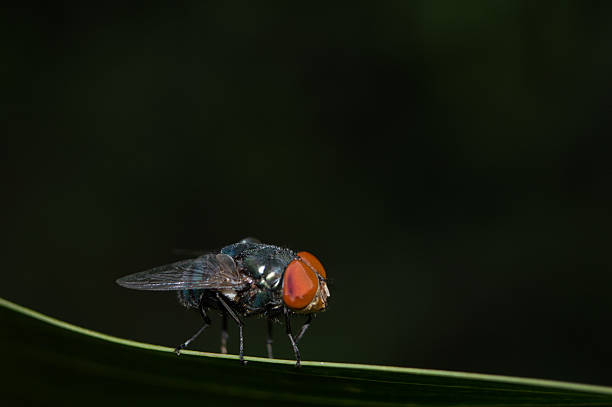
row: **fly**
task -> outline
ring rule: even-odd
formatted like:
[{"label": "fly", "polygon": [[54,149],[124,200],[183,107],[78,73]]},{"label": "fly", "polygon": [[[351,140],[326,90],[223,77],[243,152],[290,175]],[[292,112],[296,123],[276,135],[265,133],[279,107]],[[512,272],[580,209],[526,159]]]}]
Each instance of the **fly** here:
[{"label": "fly", "polygon": [[[180,261],[123,277],[115,281],[122,287],[140,290],[165,291],[177,291],[179,302],[189,309],[198,310],[204,322],[201,328],[191,337],[174,349],[178,355],[212,323],[208,311],[213,309],[221,313],[222,319],[221,352],[227,354],[227,322],[229,317],[238,325],[240,336],[240,362],[244,365],[243,318],[252,315],[262,315],[267,318],[268,328],[267,351],[269,358],[273,358],[272,345],[272,323],[283,317],[287,334],[295,354],[296,366],[300,366],[300,353],[297,345],[310,325],[314,313],[325,310],[330,294],[327,285],[326,272],[319,260],[309,252],[292,250],[262,243],[252,237],[224,247],[218,253],[208,253],[192,259]],[[296,338],[292,333],[290,317],[295,314],[303,314],[307,317]]]}]

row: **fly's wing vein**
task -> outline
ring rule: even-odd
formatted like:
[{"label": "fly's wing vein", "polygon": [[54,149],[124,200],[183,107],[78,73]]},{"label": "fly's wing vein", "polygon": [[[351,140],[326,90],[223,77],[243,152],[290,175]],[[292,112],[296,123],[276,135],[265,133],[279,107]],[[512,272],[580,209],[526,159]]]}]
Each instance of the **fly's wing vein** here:
[{"label": "fly's wing vein", "polygon": [[245,279],[239,272],[233,259],[229,256],[222,254],[207,254],[196,258],[180,261],[123,277],[117,280],[117,284],[124,287],[134,289],[163,291],[189,289],[212,289],[235,288],[245,285]]}]

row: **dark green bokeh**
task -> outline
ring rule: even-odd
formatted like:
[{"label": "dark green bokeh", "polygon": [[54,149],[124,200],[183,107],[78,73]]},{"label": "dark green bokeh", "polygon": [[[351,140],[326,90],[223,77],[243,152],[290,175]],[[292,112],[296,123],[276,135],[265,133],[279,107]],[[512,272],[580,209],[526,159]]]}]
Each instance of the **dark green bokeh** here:
[{"label": "dark green bokeh", "polygon": [[[305,358],[485,372],[612,384],[611,265],[610,135],[612,4],[587,2],[422,2],[352,4],[348,7],[291,4],[263,5],[244,2],[156,6],[145,9],[68,7],[53,6],[2,11],[0,29],[6,42],[2,67],[4,208],[3,279],[0,296],[70,322],[118,336],[167,345],[178,344],[199,327],[198,315],[181,310],[172,295],[128,291],[113,284],[116,277],[175,260],[174,248],[216,248],[251,234],[271,243],[312,251],[322,259],[333,281],[331,309],[317,318],[301,347]],[[248,321],[246,351],[253,355],[264,355],[264,320]],[[195,347],[207,350],[218,349],[218,332],[213,329]],[[276,348],[279,356],[292,356],[280,328]]]},{"label": "dark green bokeh", "polygon": [[30,314],[27,309],[19,309],[0,298],[0,318],[5,329],[0,332],[0,356],[3,362],[3,370],[11,372],[2,381],[2,400],[5,405],[44,405],[81,406],[136,405],[157,406],[203,404],[208,405],[290,406],[314,405],[337,406],[341,405],[376,406],[505,406],[602,406],[612,404],[612,388],[607,387],[496,376],[457,374],[438,371],[340,364],[333,365],[310,361],[297,370],[291,361],[269,363],[269,359],[249,360],[245,367],[236,360],[186,353],[177,358],[170,348],[155,349],[147,344],[117,343],[120,339],[83,332],[77,327],[56,326],[54,321],[45,321],[45,316]]}]

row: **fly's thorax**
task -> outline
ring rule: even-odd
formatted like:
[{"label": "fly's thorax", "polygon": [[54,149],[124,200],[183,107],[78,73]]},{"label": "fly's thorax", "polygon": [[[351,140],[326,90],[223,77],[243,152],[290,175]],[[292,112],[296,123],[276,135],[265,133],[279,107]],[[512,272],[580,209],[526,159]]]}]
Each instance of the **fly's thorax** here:
[{"label": "fly's thorax", "polygon": [[276,291],[280,289],[284,271],[295,255],[292,251],[269,245],[260,245],[257,247],[246,251],[239,260],[243,270],[252,280],[256,286],[263,290],[269,290]]},{"label": "fly's thorax", "polygon": [[274,310],[279,309],[282,305],[282,301],[277,291],[267,290],[258,289],[257,287],[242,294],[242,305],[245,310],[245,314],[249,315],[269,313],[274,312]]},{"label": "fly's thorax", "polygon": [[260,243],[245,241],[240,242],[236,243],[223,247],[220,252],[223,254],[225,254],[235,258],[239,257],[245,252],[259,247],[263,245]]},{"label": "fly's thorax", "polygon": [[283,274],[288,264],[295,255],[295,253],[277,246],[258,244],[256,246],[243,251],[236,258],[236,262],[240,271],[248,278],[249,284],[249,288],[239,293],[239,301],[241,305],[245,309],[247,314],[258,314],[275,310],[282,306],[282,282]]}]

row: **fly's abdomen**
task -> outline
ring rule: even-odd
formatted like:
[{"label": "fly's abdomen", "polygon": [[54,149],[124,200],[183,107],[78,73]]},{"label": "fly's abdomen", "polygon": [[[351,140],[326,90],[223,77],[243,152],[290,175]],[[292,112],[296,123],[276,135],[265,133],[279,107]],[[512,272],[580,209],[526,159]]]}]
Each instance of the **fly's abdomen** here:
[{"label": "fly's abdomen", "polygon": [[184,306],[188,308],[198,308],[201,297],[203,294],[203,290],[193,289],[186,289],[177,291],[178,301]]}]

